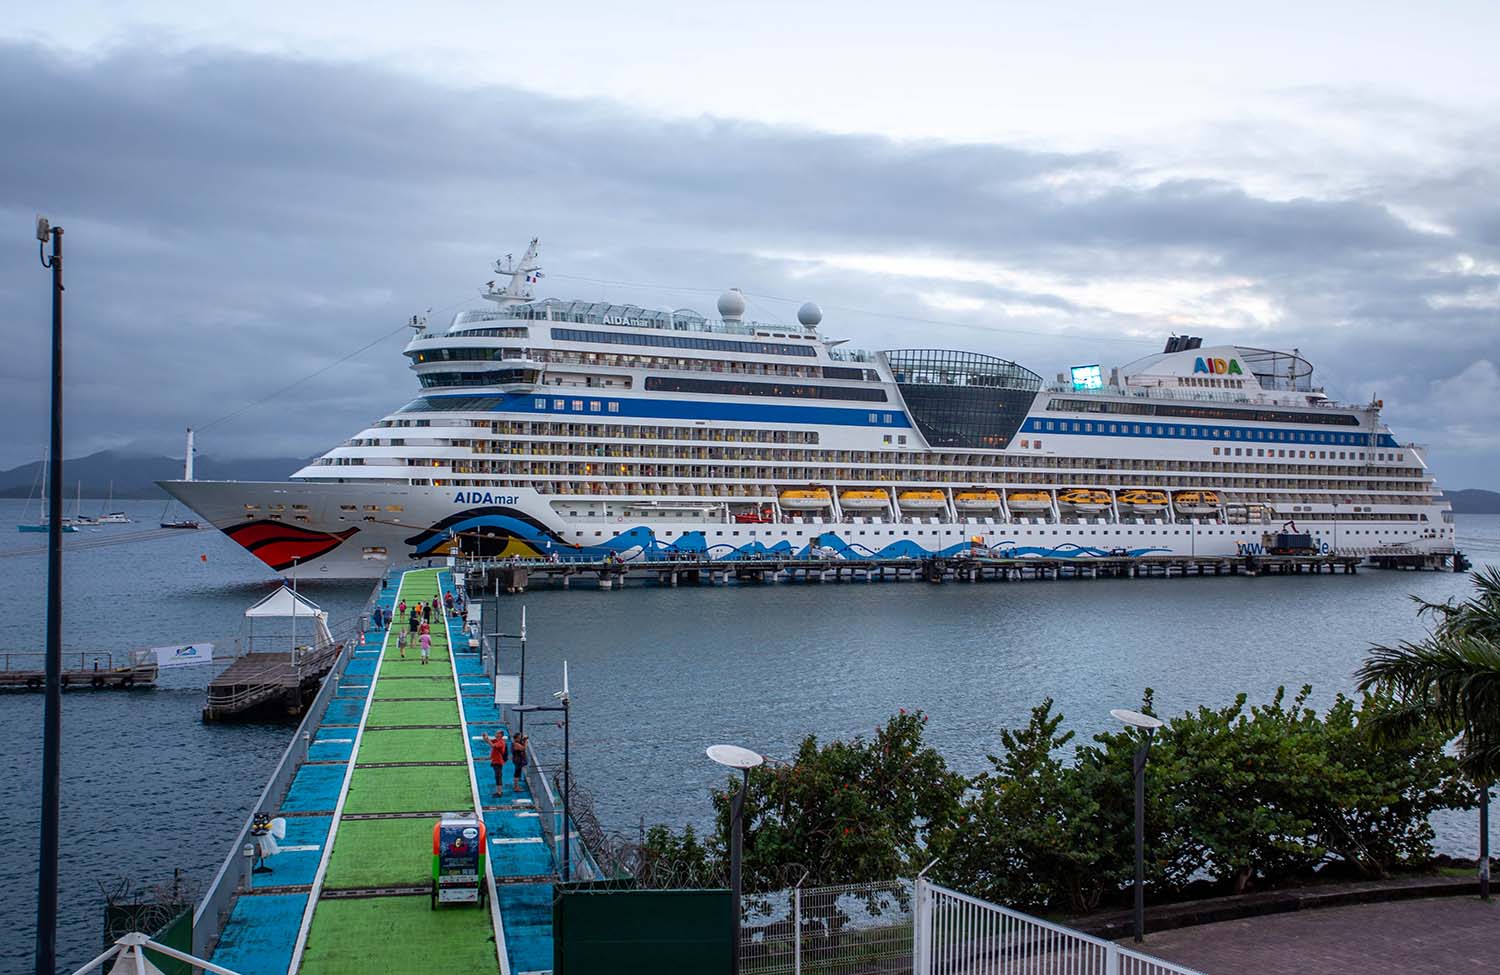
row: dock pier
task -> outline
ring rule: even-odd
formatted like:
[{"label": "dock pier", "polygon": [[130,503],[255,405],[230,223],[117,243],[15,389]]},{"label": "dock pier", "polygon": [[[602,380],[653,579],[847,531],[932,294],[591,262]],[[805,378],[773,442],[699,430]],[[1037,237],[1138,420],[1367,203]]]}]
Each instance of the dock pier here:
[{"label": "dock pier", "polygon": [[[252,841],[253,820],[246,821],[194,916],[194,953],[243,975],[341,975],[368,970],[374,957],[381,971],[403,973],[442,970],[501,973],[541,972],[552,967],[551,907],[558,868],[556,804],[534,752],[524,780],[515,782],[514,766],[506,765],[503,796],[496,794],[484,734],[509,733],[508,716],[497,705],[492,656],[470,639],[462,620],[440,610],[432,616],[430,661],[400,639],[405,627],[374,628],[365,614],[356,637],[341,642],[324,679],[253,810],[285,820],[285,835],[266,872],[256,872],[244,850]],[[433,884],[433,827],[440,817],[456,815],[481,819],[488,836],[481,903],[436,904]],[[375,585],[372,601],[389,611],[402,600],[414,604],[464,595],[449,569],[392,571]],[[593,877],[579,868],[587,855],[573,842],[574,877]]]},{"label": "dock pier", "polygon": [[341,645],[337,645],[321,655],[295,655],[290,652],[254,652],[234,659],[230,666],[210,681],[202,717],[205,722],[223,720],[270,707],[281,707],[287,715],[298,716],[311,698],[316,694],[323,679],[330,671]]},{"label": "dock pier", "polygon": [[624,561],[613,559],[582,561],[516,560],[503,561],[465,560],[459,565],[475,590],[522,594],[537,583],[566,590],[579,581],[594,582],[594,588],[607,591],[626,587],[627,583],[654,584],[665,587],[739,585],[919,581],[934,584],[1078,579],[1179,578],[1194,576],[1263,576],[1353,574],[1369,559],[1382,568],[1370,555],[1333,553],[1321,555],[1109,556],[1082,558],[1011,557],[982,554],[919,558],[753,557],[734,559],[683,558]]},{"label": "dock pier", "polygon": [[[158,666],[155,656],[149,651],[135,651],[130,653],[124,662],[116,662],[113,654],[105,652],[63,654],[61,684],[65,690],[91,689],[127,690],[154,686],[158,675]],[[45,654],[41,652],[7,652],[0,655],[0,688],[34,691],[42,691],[45,685]]]}]

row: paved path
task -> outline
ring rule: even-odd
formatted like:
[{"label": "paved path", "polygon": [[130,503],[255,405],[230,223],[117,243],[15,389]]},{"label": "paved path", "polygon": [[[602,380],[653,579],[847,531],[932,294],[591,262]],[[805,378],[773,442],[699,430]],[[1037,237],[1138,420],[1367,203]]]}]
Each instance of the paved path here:
[{"label": "paved path", "polygon": [[1450,975],[1500,971],[1500,900],[1487,905],[1472,897],[1447,897],[1319,909],[1215,923],[1148,935],[1145,951],[1165,959],[1193,967],[1209,975],[1255,975],[1265,972],[1294,972],[1298,975],[1342,975],[1353,972],[1399,972],[1405,975]]}]

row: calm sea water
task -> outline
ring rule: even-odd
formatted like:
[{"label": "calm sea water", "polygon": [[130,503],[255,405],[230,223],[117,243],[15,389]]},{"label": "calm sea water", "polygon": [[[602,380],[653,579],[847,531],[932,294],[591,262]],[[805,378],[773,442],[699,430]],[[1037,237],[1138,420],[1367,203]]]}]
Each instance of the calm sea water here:
[{"label": "calm sea water", "polygon": [[[1164,712],[1226,702],[1239,690],[1261,700],[1280,685],[1314,684],[1318,704],[1347,689],[1368,644],[1418,636],[1422,631],[1406,594],[1437,600],[1465,593],[1464,576],[1366,571],[1354,577],[1147,579],[934,586],[908,583],[538,592],[501,599],[501,622],[512,631],[523,602],[529,611],[528,699],[540,701],[560,685],[564,659],[572,677],[574,774],[593,792],[605,827],[633,833],[640,822],[704,823],[711,815],[705,791],[722,778],[703,747],[726,740],[785,757],[806,733],[831,738],[867,733],[899,707],[926,709],[930,739],[960,771],[978,771],[997,742],[997,728],[1022,723],[1033,704],[1052,696],[1081,739],[1109,726],[1108,709],[1135,705],[1149,685]],[[123,876],[142,884],[169,880],[175,867],[202,884],[211,878],[291,732],[290,724],[204,725],[199,718],[206,672],[178,671],[153,692],[65,695],[61,957],[70,970],[100,948],[103,885]],[[276,584],[258,563],[216,532],[187,532],[161,540],[103,544],[156,524],[162,506],[140,502],[122,505],[143,523],[66,536],[64,638],[67,650],[115,650],[182,641],[234,642],[246,607]],[[0,787],[0,828],[8,846],[0,876],[0,973],[29,971],[34,910],[42,698],[36,694],[2,694],[0,733],[13,759]],[[15,533],[21,502],[0,502],[1,650],[40,650],[44,634],[45,557],[33,553],[45,536]],[[1478,564],[1500,561],[1500,516],[1459,517],[1462,546]],[[306,587],[337,623],[359,611],[367,585]],[[1443,847],[1472,856],[1472,816],[1441,821]],[[547,757],[558,755],[561,734],[535,719],[530,728]]]}]

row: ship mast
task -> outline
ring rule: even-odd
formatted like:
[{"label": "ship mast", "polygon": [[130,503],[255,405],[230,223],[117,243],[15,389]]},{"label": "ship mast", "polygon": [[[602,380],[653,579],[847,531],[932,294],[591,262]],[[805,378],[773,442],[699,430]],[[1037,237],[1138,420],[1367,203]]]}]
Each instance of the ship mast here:
[{"label": "ship mast", "polygon": [[510,278],[504,288],[497,290],[492,280],[482,296],[503,308],[531,301],[534,297],[532,286],[544,276],[538,261],[539,239],[533,238],[518,265],[513,260],[512,255],[507,254],[504,261],[496,260],[493,266],[498,275]]}]

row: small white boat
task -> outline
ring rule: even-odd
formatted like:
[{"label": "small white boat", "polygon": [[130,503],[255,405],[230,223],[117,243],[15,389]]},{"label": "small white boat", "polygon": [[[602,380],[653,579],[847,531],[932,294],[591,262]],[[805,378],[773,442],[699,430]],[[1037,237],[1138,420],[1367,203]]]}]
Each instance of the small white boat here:
[{"label": "small white boat", "polygon": [[990,490],[958,492],[955,496],[955,508],[965,511],[982,510],[994,510],[999,508],[1001,504],[1001,497],[998,491]]},{"label": "small white boat", "polygon": [[819,488],[815,489],[794,489],[782,491],[777,498],[782,509],[795,511],[808,510],[822,510],[830,507],[832,502],[831,495],[827,489]]},{"label": "small white boat", "polygon": [[1007,495],[1006,502],[1008,508],[1012,511],[1039,511],[1050,510],[1052,506],[1051,496],[1047,492],[1035,491],[1025,491],[1021,492],[1012,492]]},{"label": "small white boat", "polygon": [[902,491],[898,496],[898,503],[903,510],[922,511],[946,510],[946,499],[941,491],[933,490]]},{"label": "small white boat", "polygon": [[842,492],[839,497],[840,507],[846,511],[886,510],[889,506],[889,497],[884,490],[856,489]]}]

